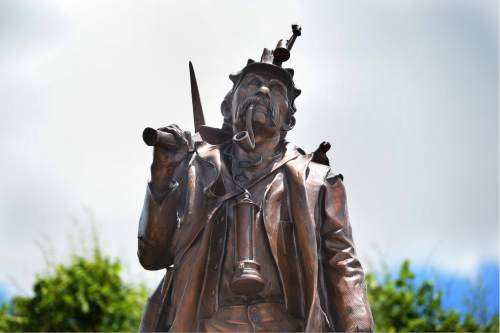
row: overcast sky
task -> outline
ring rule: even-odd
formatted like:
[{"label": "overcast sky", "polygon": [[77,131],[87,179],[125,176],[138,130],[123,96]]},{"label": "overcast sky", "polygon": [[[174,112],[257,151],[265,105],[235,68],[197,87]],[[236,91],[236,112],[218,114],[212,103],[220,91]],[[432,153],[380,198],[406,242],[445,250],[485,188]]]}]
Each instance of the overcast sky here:
[{"label": "overcast sky", "polygon": [[140,136],[144,127],[176,123],[187,130],[193,130],[187,60],[194,62],[207,123],[216,126],[221,124],[219,105],[231,85],[227,74],[242,68],[248,58],[259,59],[263,47],[273,48],[279,39],[290,37],[290,23],[301,23],[304,33],[296,42],[288,65],[295,69],[295,83],[304,92],[297,100],[297,124],[288,139],[310,152],[324,139],[333,143],[330,156],[334,169],[344,175],[355,240],[364,266],[376,268],[380,260],[394,266],[405,258],[452,273],[473,276],[482,262],[498,261],[499,214],[498,175],[498,4],[496,0],[260,1],[96,1],[0,0],[0,282],[27,291],[36,273],[46,268],[42,247],[56,261],[66,260],[69,252],[83,249],[80,244],[94,219],[104,251],[125,261],[127,278],[154,285],[162,273],[143,271],[136,259],[137,225],[149,172],[152,150],[144,145]]}]

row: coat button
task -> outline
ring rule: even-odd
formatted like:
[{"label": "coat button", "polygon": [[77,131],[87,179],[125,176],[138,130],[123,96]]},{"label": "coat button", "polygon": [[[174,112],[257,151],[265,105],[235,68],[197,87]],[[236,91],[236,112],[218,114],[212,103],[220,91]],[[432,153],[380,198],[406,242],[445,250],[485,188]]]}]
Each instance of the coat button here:
[{"label": "coat button", "polygon": [[214,270],[217,270],[218,266],[218,264],[215,264],[213,267]]}]

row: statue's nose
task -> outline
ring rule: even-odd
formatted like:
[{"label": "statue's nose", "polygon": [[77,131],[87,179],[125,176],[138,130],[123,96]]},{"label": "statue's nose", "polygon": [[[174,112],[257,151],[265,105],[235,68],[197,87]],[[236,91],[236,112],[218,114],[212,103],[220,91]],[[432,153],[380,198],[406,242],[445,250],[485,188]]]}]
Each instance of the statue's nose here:
[{"label": "statue's nose", "polygon": [[259,92],[266,95],[269,95],[270,91],[268,87],[264,85],[263,85],[259,88]]}]

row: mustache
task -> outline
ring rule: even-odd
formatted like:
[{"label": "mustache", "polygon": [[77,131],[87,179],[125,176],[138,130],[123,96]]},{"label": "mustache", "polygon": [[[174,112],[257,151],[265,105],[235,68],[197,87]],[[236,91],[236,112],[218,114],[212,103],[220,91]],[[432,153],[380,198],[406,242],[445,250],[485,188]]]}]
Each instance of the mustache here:
[{"label": "mustache", "polygon": [[238,106],[236,114],[237,118],[240,118],[244,112],[248,112],[254,107],[258,105],[265,107],[267,110],[266,114],[270,119],[273,126],[276,126],[277,122],[276,118],[278,114],[278,104],[273,102],[269,97],[259,95],[255,95],[246,98],[242,103]]}]

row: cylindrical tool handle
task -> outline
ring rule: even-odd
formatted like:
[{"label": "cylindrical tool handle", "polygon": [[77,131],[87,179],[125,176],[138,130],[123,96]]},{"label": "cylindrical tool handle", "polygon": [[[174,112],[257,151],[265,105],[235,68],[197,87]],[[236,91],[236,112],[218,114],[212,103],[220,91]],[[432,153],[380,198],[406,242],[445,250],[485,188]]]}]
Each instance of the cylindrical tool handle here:
[{"label": "cylindrical tool handle", "polygon": [[255,206],[247,192],[236,204],[236,265],[234,274],[230,286],[231,290],[237,294],[249,296],[254,296],[264,288],[265,283],[260,273],[260,264],[255,261],[255,242],[254,238],[255,220]]},{"label": "cylindrical tool handle", "polygon": [[255,205],[248,196],[244,196],[236,205],[236,235],[237,261],[254,260],[254,233]]},{"label": "cylindrical tool handle", "polygon": [[142,136],[145,143],[149,146],[160,146],[169,149],[179,149],[180,147],[179,142],[175,138],[173,134],[157,130],[150,127],[144,129]]}]

